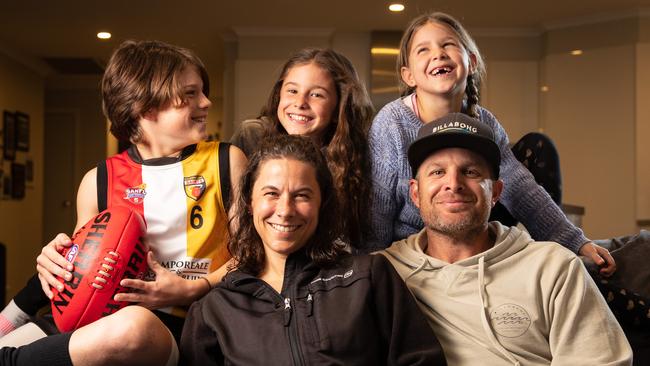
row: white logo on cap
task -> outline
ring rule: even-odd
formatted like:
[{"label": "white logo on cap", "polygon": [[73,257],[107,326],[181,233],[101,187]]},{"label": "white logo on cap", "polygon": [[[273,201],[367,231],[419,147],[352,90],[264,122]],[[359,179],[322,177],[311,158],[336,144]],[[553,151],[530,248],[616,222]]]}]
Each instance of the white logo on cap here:
[{"label": "white logo on cap", "polygon": [[466,123],[455,121],[457,122],[450,122],[437,126],[432,129],[432,134],[449,130],[460,130],[464,132],[477,133],[477,128],[473,126],[467,125]]}]

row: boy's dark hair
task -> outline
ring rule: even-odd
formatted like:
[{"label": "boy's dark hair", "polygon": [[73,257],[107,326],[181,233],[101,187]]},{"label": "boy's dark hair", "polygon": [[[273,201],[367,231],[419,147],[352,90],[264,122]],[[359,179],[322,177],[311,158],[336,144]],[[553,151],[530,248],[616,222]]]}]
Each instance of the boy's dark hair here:
[{"label": "boy's dark hair", "polygon": [[236,224],[236,228],[229,242],[229,251],[235,259],[237,268],[253,275],[259,275],[265,262],[265,254],[262,241],[254,226],[251,205],[254,185],[259,175],[260,168],[265,162],[275,159],[292,159],[309,164],[314,167],[321,196],[321,205],[319,209],[319,220],[315,231],[304,248],[307,257],[321,267],[335,263],[339,256],[345,252],[342,246],[336,240],[340,235],[340,230],[337,209],[337,201],[330,172],[321,152],[309,138],[304,136],[278,134],[264,139],[258,150],[251,155],[247,168],[241,179],[240,190],[235,205],[240,208],[232,219]]},{"label": "boy's dark hair", "polygon": [[183,104],[185,100],[179,77],[186,67],[195,67],[203,82],[203,92],[207,97],[209,93],[209,81],[207,72],[201,60],[190,50],[158,41],[136,41],[130,40],[124,42],[113,52],[103,76],[101,84],[102,102],[104,114],[110,120],[110,131],[119,140],[135,143],[140,141],[142,137],[138,121],[140,117],[150,110],[163,107],[170,103]]}]

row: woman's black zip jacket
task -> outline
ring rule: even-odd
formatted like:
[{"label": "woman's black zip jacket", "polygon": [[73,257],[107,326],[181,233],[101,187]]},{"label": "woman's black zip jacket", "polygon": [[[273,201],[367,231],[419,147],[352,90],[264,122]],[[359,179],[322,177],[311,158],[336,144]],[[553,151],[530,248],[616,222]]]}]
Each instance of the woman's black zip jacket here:
[{"label": "woman's black zip jacket", "polygon": [[218,286],[191,307],[184,326],[180,349],[181,365],[444,365],[445,361],[441,346],[406,286],[388,261],[382,256],[344,256],[335,266],[325,269],[317,267],[300,251],[289,256],[286,263],[282,292],[279,293],[262,280],[237,270],[228,274]]}]

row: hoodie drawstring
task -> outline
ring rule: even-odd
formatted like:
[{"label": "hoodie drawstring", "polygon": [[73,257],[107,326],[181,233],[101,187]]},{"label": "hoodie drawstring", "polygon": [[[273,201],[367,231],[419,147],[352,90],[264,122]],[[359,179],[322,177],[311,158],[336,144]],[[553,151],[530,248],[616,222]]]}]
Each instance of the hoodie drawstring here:
[{"label": "hoodie drawstring", "polygon": [[484,256],[480,256],[478,263],[478,276],[479,296],[481,304],[481,319],[484,330],[492,344],[496,349],[510,361],[513,365],[520,366],[520,364],[498,341],[489,323],[487,313],[487,307],[485,301],[486,293],[485,289],[484,276],[485,269]]},{"label": "hoodie drawstring", "polygon": [[418,273],[423,270],[427,263],[427,259],[423,257],[421,257],[422,263],[405,278],[404,279],[405,284],[410,278],[414,276]]}]

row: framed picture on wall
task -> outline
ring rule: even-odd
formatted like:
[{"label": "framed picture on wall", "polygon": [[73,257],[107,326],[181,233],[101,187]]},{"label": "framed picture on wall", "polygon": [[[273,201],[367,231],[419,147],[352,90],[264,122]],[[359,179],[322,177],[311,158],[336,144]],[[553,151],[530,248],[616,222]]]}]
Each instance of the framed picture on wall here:
[{"label": "framed picture on wall", "polygon": [[12,163],[11,166],[12,181],[11,198],[14,199],[23,199],[25,196],[25,165],[22,164]]},{"label": "framed picture on wall", "polygon": [[15,114],[11,112],[5,110],[3,114],[3,155],[5,160],[11,161],[15,160],[16,150],[16,139],[15,135],[16,131],[15,120]]},{"label": "framed picture on wall", "polygon": [[25,180],[28,182],[33,182],[33,161],[31,158],[27,158],[25,161]]},{"label": "framed picture on wall", "polygon": [[2,199],[7,199],[5,200],[11,199],[12,187],[12,185],[11,176],[7,175],[3,175],[2,179],[3,183],[2,195]]},{"label": "framed picture on wall", "polygon": [[30,135],[29,126],[29,115],[21,112],[17,112],[14,114],[15,118],[15,137],[16,141],[15,144],[16,150],[25,152],[29,151],[29,139]]}]

